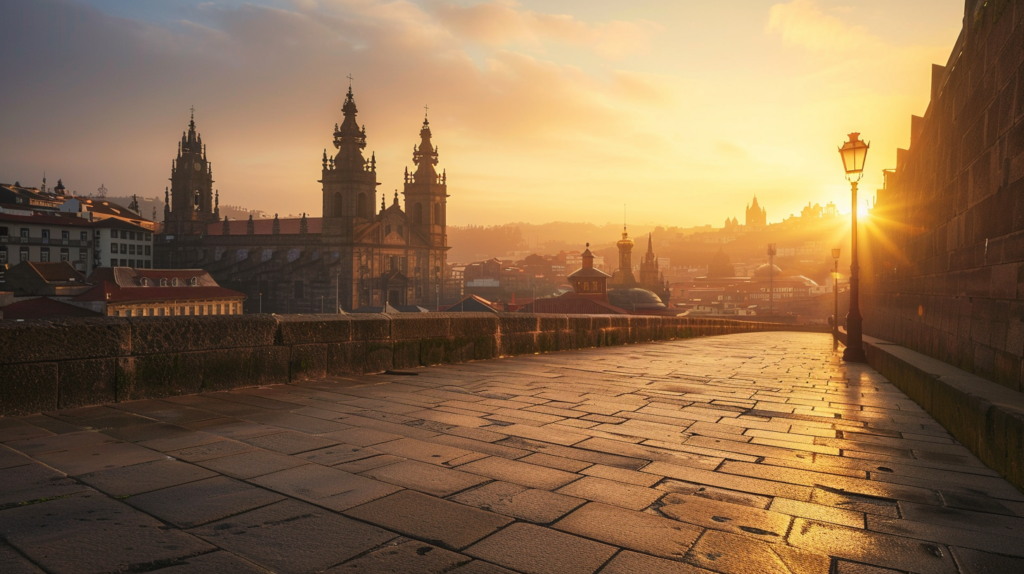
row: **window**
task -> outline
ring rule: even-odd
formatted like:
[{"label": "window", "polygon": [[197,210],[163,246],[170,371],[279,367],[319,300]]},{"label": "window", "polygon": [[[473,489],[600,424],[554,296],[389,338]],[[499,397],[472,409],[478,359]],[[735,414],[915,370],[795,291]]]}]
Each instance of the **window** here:
[{"label": "window", "polygon": [[80,234],[80,240],[84,242],[89,240],[88,233],[89,232],[83,231]]},{"label": "window", "polygon": [[193,277],[189,279],[188,284],[191,286],[197,286],[198,282],[197,278],[195,277]]},{"label": "window", "polygon": [[145,253],[143,253],[147,256],[150,256],[151,254],[151,247],[150,245],[146,245],[145,248]]},{"label": "window", "polygon": [[207,315],[212,315],[213,313],[213,307],[212,305],[208,305],[207,308]]},{"label": "window", "polygon": [[7,247],[5,246],[0,246],[0,265],[5,264],[6,264],[8,260],[7,253]]},{"label": "window", "polygon": [[305,297],[304,292],[304,282],[300,280],[301,281],[295,281],[294,286],[294,298],[301,299]]},{"label": "window", "polygon": [[118,233],[117,230],[113,229],[111,229],[110,232],[110,237],[112,238],[116,238],[118,237]]},{"label": "window", "polygon": [[69,240],[70,238],[70,232],[65,230],[61,231],[61,239],[64,240]]},{"label": "window", "polygon": [[117,266],[117,259],[110,259],[110,267],[112,267],[112,268]]},{"label": "window", "polygon": [[21,228],[20,231],[20,237],[23,238],[29,238],[29,229],[27,228]]},{"label": "window", "polygon": [[180,285],[179,279],[177,277],[173,277],[171,280],[171,286],[176,287]]},{"label": "window", "polygon": [[123,230],[121,231],[120,232],[120,238],[123,239],[127,239],[127,231]]},{"label": "window", "polygon": [[145,267],[146,269],[150,269],[151,267],[151,261],[147,260],[145,262]]},{"label": "window", "polygon": [[133,255],[135,255],[136,251],[136,246],[133,244],[129,244],[128,247],[128,254]]},{"label": "window", "polygon": [[145,235],[145,241],[151,241],[152,239],[152,238],[151,234],[147,233]]},{"label": "window", "polygon": [[69,250],[68,248],[61,248],[60,255],[60,261],[62,262],[66,262],[70,261],[70,257]]},{"label": "window", "polygon": [[140,281],[141,286],[146,287],[150,287],[151,285],[151,281],[147,278],[143,277]]},{"label": "window", "polygon": [[135,239],[136,241],[136,234],[134,231],[130,231],[129,234],[129,239],[134,241]]},{"label": "window", "polygon": [[120,245],[120,253],[123,254],[127,254],[127,250],[128,244],[122,243]]},{"label": "window", "polygon": [[136,267],[136,260],[132,259],[129,259],[128,262],[128,266],[133,268]]},{"label": "window", "polygon": [[161,278],[159,282],[160,287],[165,287],[167,286],[167,282],[166,278]]},{"label": "window", "polygon": [[118,244],[116,243],[111,243],[111,253],[118,253]]},{"label": "window", "polygon": [[122,266],[123,267],[128,265],[128,263],[126,259],[120,259],[120,266]]},{"label": "window", "polygon": [[50,238],[50,230],[48,229],[43,229],[41,232],[41,237],[45,240]]},{"label": "window", "polygon": [[50,262],[50,255],[49,248],[40,248],[40,262]]},{"label": "window", "polygon": [[87,249],[79,249],[78,252],[78,260],[81,262],[87,262]]},{"label": "window", "polygon": [[222,306],[221,304],[217,304],[216,307],[216,313],[217,315],[221,315],[222,313]]},{"label": "window", "polygon": [[131,309],[127,309],[125,313],[127,314],[125,315],[129,317],[133,316],[133,310]]},{"label": "window", "polygon": [[184,316],[186,313],[186,307],[183,306],[179,308],[179,315]]},{"label": "window", "polygon": [[9,231],[8,227],[2,226],[0,226],[0,237],[6,237],[9,235]]}]

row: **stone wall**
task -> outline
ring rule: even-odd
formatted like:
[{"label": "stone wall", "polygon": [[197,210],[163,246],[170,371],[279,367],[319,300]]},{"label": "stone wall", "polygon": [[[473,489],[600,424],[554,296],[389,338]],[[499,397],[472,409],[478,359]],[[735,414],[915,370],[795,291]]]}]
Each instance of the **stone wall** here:
[{"label": "stone wall", "polygon": [[945,66],[933,66],[930,105],[923,117],[912,117],[910,150],[899,150],[895,173],[888,174],[885,189],[878,191],[877,206],[862,228],[863,306],[866,333],[902,345],[1018,391],[1024,390],[1021,365],[1024,358],[1024,2],[1017,0],[967,0],[963,30]]},{"label": "stone wall", "polygon": [[586,316],[461,313],[457,314],[241,316],[144,318],[105,318],[0,323],[0,415],[23,414],[95,404],[289,382],[334,375],[355,374],[564,350],[764,330],[805,330],[801,327],[699,318],[628,316]]}]

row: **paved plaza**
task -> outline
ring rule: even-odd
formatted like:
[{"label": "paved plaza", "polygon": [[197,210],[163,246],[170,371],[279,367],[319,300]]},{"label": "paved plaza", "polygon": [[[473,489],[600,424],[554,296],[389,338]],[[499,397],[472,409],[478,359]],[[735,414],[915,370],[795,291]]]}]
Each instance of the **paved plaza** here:
[{"label": "paved plaza", "polygon": [[161,572],[167,574],[258,572],[657,574],[768,574],[995,573],[1024,572],[1024,495],[983,465],[913,402],[869,367],[842,364],[825,334],[760,333],[530,356],[415,370],[100,406],[0,420],[0,573]]}]

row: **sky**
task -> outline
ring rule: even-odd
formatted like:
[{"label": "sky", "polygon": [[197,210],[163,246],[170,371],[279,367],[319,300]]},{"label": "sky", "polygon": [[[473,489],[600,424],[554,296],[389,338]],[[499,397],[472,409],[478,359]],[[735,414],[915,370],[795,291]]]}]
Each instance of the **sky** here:
[{"label": "sky", "polygon": [[181,133],[187,126],[192,105],[223,203],[285,214],[321,214],[319,179],[323,149],[329,148],[351,74],[359,115],[376,158],[381,191],[399,190],[428,104],[431,127],[449,183],[448,223],[454,225],[565,221],[604,223],[623,220],[670,226],[721,225],[727,216],[743,219],[745,205],[756,195],[771,221],[781,221],[810,202],[850,208],[849,189],[836,148],[855,130],[871,143],[861,197],[881,186],[881,169],[895,167],[896,148],[909,146],[910,114],[923,115],[928,105],[931,63],[945,64],[962,26],[963,0],[629,0],[147,0],[0,0],[0,79],[0,182],[39,185],[45,171],[51,186],[59,179],[82,195],[105,185],[110,195],[163,196]]}]

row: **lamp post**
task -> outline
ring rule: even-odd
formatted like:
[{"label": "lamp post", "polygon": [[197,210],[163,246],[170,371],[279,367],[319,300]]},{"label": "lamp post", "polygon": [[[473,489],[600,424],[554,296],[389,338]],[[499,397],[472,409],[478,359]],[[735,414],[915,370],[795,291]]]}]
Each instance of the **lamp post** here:
[{"label": "lamp post", "polygon": [[767,254],[769,258],[770,284],[769,292],[770,310],[769,315],[774,317],[774,309],[773,305],[774,301],[774,290],[773,286],[774,268],[773,259],[777,252],[776,245],[775,243],[768,244]]},{"label": "lamp post", "polygon": [[838,342],[838,263],[841,251],[839,247],[832,249],[832,256],[834,260],[834,272],[833,276],[834,280],[834,303],[833,328],[834,350]]},{"label": "lamp post", "polygon": [[859,308],[859,274],[858,251],[857,195],[858,183],[862,176],[869,144],[861,140],[859,132],[849,133],[849,139],[839,150],[843,161],[847,179],[851,184],[852,203],[851,224],[851,244],[850,303],[847,319],[847,344],[843,356],[843,361],[854,362],[866,362],[862,339],[862,318]]}]

